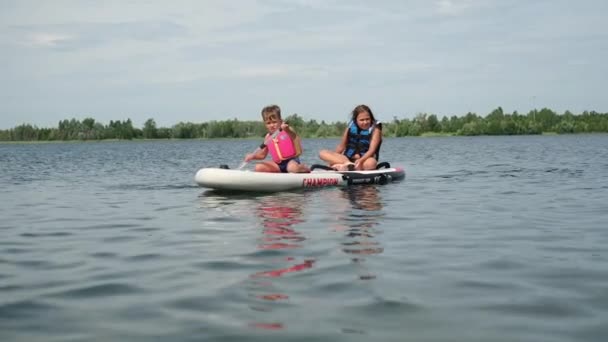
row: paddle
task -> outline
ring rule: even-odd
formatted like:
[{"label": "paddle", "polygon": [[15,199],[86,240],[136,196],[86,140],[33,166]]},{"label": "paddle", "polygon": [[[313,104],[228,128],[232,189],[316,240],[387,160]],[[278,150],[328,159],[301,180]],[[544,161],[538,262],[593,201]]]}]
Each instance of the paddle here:
[{"label": "paddle", "polygon": [[[249,162],[250,161],[243,161],[239,167],[236,169],[240,170],[244,168]],[[253,154],[257,153],[263,148],[264,144],[260,145],[262,146],[257,147],[255,151],[251,153]]]},{"label": "paddle", "polygon": [[[240,170],[244,167],[250,162],[248,161],[243,161],[239,167],[238,166],[238,170]],[[259,147],[253,152],[251,153],[253,154],[257,153],[260,149],[260,147]]]},{"label": "paddle", "polygon": [[[266,139],[261,145],[257,147],[255,151],[251,153],[253,154],[257,153],[266,146]],[[281,129],[277,129],[268,139],[272,139],[276,137],[279,134],[280,130]],[[250,161],[243,161],[239,167],[236,169],[240,170],[246,166],[249,162]]]},{"label": "paddle", "polygon": [[240,170],[244,167],[250,162],[247,161],[243,161],[239,167],[237,168]]}]

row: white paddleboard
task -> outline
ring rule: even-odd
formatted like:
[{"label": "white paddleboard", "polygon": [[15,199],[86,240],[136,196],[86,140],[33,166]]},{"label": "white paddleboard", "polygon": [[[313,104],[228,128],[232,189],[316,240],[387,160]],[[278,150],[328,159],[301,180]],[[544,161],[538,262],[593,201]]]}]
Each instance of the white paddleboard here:
[{"label": "white paddleboard", "polygon": [[325,187],[347,186],[361,184],[383,184],[401,180],[406,176],[403,168],[385,168],[376,170],[358,171],[339,171],[315,170],[310,173],[270,173],[220,168],[202,168],[195,174],[195,181],[199,186],[219,190],[251,191],[272,192]]}]

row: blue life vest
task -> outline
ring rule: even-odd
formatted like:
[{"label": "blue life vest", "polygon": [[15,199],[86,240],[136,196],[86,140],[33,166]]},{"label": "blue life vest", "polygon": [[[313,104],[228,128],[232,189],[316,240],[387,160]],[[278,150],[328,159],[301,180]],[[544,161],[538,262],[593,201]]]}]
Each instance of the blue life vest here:
[{"label": "blue life vest", "polygon": [[372,132],[376,125],[374,124],[367,129],[366,130],[362,130],[357,126],[355,122],[351,121],[349,123],[349,129],[347,139],[347,144],[346,149],[343,154],[350,159],[356,154],[360,156],[364,155],[369,149],[371,142]]}]

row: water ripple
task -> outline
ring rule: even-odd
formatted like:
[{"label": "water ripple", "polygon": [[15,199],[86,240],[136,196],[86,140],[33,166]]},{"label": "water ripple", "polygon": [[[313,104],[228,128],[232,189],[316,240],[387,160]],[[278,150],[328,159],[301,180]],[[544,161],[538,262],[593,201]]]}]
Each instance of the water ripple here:
[{"label": "water ripple", "polygon": [[48,314],[47,313],[55,310],[58,308],[56,306],[39,301],[33,300],[23,300],[21,301],[15,302],[7,304],[0,304],[0,319],[7,320],[35,319],[42,313]]},{"label": "water ripple", "polygon": [[104,284],[100,284],[63,291],[52,296],[53,297],[72,299],[83,299],[101,297],[108,297],[142,293],[143,289],[135,286],[123,283],[106,283]]},{"label": "water ripple", "polygon": [[503,314],[509,314],[524,317],[530,317],[537,318],[541,317],[548,318],[585,317],[592,316],[590,312],[576,303],[575,301],[565,299],[549,298],[536,298],[536,299],[518,303],[509,302],[490,305],[480,307],[480,310],[497,311]]}]

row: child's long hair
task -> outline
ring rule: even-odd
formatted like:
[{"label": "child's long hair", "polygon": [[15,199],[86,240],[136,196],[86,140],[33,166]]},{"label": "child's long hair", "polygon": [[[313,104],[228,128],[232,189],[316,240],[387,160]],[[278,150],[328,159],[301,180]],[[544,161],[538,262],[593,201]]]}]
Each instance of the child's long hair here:
[{"label": "child's long hair", "polygon": [[271,120],[275,121],[278,120],[282,120],[281,115],[281,110],[279,106],[277,105],[270,105],[265,107],[264,107],[261,112],[262,117],[264,122]]},{"label": "child's long hair", "polygon": [[352,114],[351,120],[356,124],[356,121],[359,114],[363,112],[368,112],[372,121],[372,124],[375,124],[376,122],[374,115],[372,111],[367,105],[363,104],[359,105],[353,109]]}]

